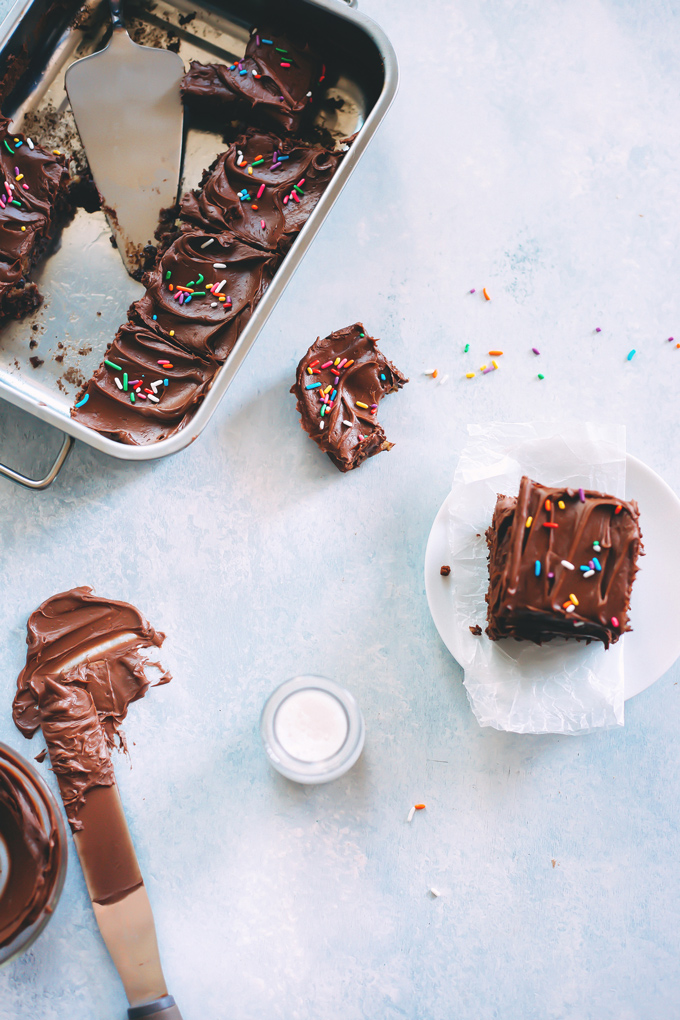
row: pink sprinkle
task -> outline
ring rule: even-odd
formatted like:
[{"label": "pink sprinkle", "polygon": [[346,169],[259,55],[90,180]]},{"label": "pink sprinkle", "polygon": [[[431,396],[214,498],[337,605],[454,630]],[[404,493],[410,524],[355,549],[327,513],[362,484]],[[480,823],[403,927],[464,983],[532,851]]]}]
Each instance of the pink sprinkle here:
[{"label": "pink sprinkle", "polygon": [[302,187],[304,185],[305,181],[304,177],[303,180],[302,178],[298,183],[298,187]]},{"label": "pink sprinkle", "polygon": [[264,192],[265,188],[265,184],[263,182],[257,192],[257,199],[259,200]]},{"label": "pink sprinkle", "polygon": [[256,35],[256,46],[260,47],[259,46],[261,45],[260,40],[260,36],[258,35]]},{"label": "pink sprinkle", "polygon": [[673,337],[669,337],[668,340],[668,342],[672,342],[674,339]]},{"label": "pink sprinkle", "polygon": [[343,358],[338,365],[337,368],[340,369],[345,365],[348,359],[347,358]]},{"label": "pink sprinkle", "polygon": [[584,490],[583,488],[579,488],[578,493],[579,491],[579,498],[582,503],[586,502],[585,501],[585,495]]},{"label": "pink sprinkle", "polygon": [[29,186],[25,183],[22,184],[23,189],[28,190],[29,190]]},{"label": "pink sprinkle", "polygon": [[281,62],[281,65],[279,66],[288,68],[292,65],[288,62]]},{"label": "pink sprinkle", "polygon": [[474,287],[469,291],[470,294],[474,294],[476,292]]},{"label": "pink sprinkle", "polygon": [[601,332],[601,328],[599,327],[598,326],[595,330],[596,334],[597,333]]},{"label": "pink sprinkle", "polygon": [[532,352],[536,355],[540,355],[540,352],[536,347],[532,348]]},{"label": "pink sprinkle", "polygon": [[146,394],[138,390],[137,389],[136,394],[139,399],[146,399]]},{"label": "pink sprinkle", "polygon": [[619,623],[618,618],[612,616],[611,621],[612,625],[616,628],[620,627],[619,626]]},{"label": "pink sprinkle", "polygon": [[593,560],[590,560],[588,564],[589,568],[594,570],[595,568],[595,566]]},{"label": "pink sprinkle", "polygon": [[19,176],[20,172],[19,168],[15,166],[15,175]]},{"label": "pink sprinkle", "polygon": [[292,192],[290,197],[292,197],[299,205],[300,201],[300,200],[295,192]]},{"label": "pink sprinkle", "polygon": [[286,195],[283,200],[283,204],[285,205],[288,203],[289,199],[288,195],[287,197]]},{"label": "pink sprinkle", "polygon": [[548,576],[549,579],[553,579],[554,577],[554,572],[549,572],[547,576]]},{"label": "pink sprinkle", "polygon": [[261,225],[262,229],[265,229],[266,225],[264,219],[261,219]]},{"label": "pink sprinkle", "polygon": [[331,366],[333,362],[331,361],[333,360],[330,360],[320,366],[322,370],[327,368]]}]

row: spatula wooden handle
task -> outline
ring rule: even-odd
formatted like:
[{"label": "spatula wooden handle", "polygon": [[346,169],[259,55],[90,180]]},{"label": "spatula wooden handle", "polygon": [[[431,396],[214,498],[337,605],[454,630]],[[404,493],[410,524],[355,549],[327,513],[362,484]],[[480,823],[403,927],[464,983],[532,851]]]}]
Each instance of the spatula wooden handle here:
[{"label": "spatula wooden handle", "polygon": [[130,1007],[128,1010],[128,1016],[129,1020],[182,1020],[182,1016],[172,996],[166,995],[152,1002],[136,1007]]}]

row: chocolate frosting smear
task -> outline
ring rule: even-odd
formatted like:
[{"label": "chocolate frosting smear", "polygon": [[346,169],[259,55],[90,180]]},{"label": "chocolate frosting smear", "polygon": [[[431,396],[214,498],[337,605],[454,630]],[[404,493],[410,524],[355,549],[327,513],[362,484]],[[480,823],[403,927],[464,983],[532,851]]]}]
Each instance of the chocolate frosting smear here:
[{"label": "chocolate frosting smear", "polygon": [[121,726],[131,703],[143,697],[153,682],[147,674],[149,666],[158,669],[160,676],[152,686],[168,683],[172,676],[144,654],[145,649],[159,647],[164,639],[133,605],[96,596],[89,587],[79,587],[47,599],[28,619],[28,649],[26,665],[19,676],[13,706],[13,720],[25,736],[30,738],[41,726],[72,828],[78,828],[77,811],[87,791],[97,786],[110,786],[115,782],[108,749],[116,745],[127,749]]}]

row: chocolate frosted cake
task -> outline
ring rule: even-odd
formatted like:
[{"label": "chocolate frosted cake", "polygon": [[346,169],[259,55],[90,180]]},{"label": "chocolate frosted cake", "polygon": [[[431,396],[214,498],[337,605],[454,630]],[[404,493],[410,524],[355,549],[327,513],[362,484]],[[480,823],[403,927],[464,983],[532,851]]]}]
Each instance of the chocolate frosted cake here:
[{"label": "chocolate frosted cake", "polygon": [[286,140],[251,128],[222,155],[205,175],[199,190],[186,194],[181,201],[181,218],[206,230],[223,231],[228,228],[239,238],[258,247],[285,252],[299,232],[316,205],[336,170],[343,153],[333,153],[324,148]]},{"label": "chocolate frosted cake", "polygon": [[9,119],[0,116],[0,318],[20,318],[41,304],[42,298],[34,284],[28,281],[29,275],[48,247],[68,209],[69,176],[67,158],[59,152],[49,152],[21,134],[9,132]]},{"label": "chocolate frosted cake", "polygon": [[638,505],[596,491],[542,486],[526,477],[521,479],[518,497],[499,496],[487,537],[489,550],[488,635],[493,641],[507,636],[540,644],[557,636],[601,640],[607,648],[629,629],[630,595],[642,547]]},{"label": "chocolate frosted cake", "polygon": [[367,335],[362,323],[356,323],[314,343],[298,365],[296,383],[290,390],[296,397],[302,427],[341,471],[346,472],[356,467],[367,458],[392,447],[376,417],[379,401],[388,393],[396,391],[408,381],[379,350],[375,339]]},{"label": "chocolate frosted cake", "polygon": [[289,133],[298,130],[305,110],[312,100],[314,87],[325,79],[325,67],[308,45],[296,41],[285,35],[255,30],[251,35],[243,58],[230,65],[218,64],[206,65],[193,61],[182,82],[183,99],[209,115],[222,117],[225,121],[246,112],[249,116],[276,123]]},{"label": "chocolate frosted cake", "polygon": [[108,348],[104,362],[99,366],[73,414],[76,420],[120,442],[132,445],[142,445],[167,438],[184,427],[208,390],[219,365],[213,358],[202,358],[173,348],[156,333],[134,322],[128,322],[120,328],[112,345]]}]

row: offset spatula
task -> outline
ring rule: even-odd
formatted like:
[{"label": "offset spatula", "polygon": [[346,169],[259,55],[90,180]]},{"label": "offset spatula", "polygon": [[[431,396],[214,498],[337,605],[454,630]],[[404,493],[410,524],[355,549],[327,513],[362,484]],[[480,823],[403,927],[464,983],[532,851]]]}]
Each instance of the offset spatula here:
[{"label": "offset spatula", "polygon": [[173,205],[177,199],[182,143],[183,117],[180,89],[184,68],[180,55],[167,50],[139,45],[133,42],[125,28],[120,0],[109,0],[113,25],[111,40],[103,50],[75,61],[66,72],[65,85],[78,129],[96,185],[104,201],[104,209],[127,270],[132,273],[141,266],[144,245],[153,242],[160,210]]}]

